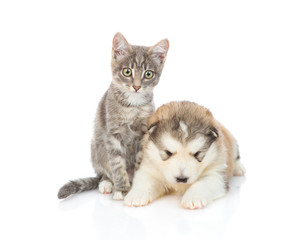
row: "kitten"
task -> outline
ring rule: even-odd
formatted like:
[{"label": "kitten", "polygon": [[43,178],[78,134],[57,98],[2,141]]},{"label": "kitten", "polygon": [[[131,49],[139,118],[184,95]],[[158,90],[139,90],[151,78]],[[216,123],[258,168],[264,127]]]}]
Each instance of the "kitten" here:
[{"label": "kitten", "polygon": [[154,112],[153,93],[153,88],[158,84],[163,68],[169,47],[169,43],[167,39],[162,40],[152,47],[136,46],[130,45],[121,33],[118,33],[114,36],[112,50],[112,59],[111,63],[112,69],[113,79],[109,88],[101,100],[99,104],[96,116],[94,134],[91,145],[91,158],[93,167],[97,176],[89,178],[80,179],[68,182],[59,190],[58,197],[60,199],[68,197],[69,195],[97,188],[103,193],[111,193],[113,190],[113,199],[118,200],[123,200],[123,195],[128,192],[136,168],[140,164],[141,158],[141,140],[147,129],[147,121],[150,115]]}]

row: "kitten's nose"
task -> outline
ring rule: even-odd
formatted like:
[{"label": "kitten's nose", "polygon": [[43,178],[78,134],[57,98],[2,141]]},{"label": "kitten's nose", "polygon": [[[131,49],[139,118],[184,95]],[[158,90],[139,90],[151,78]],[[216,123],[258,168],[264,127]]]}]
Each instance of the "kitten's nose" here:
[{"label": "kitten's nose", "polygon": [[187,177],[176,177],[176,182],[181,183],[186,183],[188,179]]},{"label": "kitten's nose", "polygon": [[140,86],[133,86],[133,88],[134,88],[136,92],[142,87]]}]

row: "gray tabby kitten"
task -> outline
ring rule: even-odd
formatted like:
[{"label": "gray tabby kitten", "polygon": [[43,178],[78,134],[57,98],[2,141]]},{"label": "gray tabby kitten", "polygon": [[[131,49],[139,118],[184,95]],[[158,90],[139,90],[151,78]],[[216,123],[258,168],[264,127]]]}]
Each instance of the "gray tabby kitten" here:
[{"label": "gray tabby kitten", "polygon": [[118,200],[122,200],[124,194],[129,191],[134,173],[141,160],[141,140],[147,129],[147,121],[150,115],[154,112],[153,95],[153,88],[158,84],[163,68],[169,46],[168,40],[164,39],[152,47],[136,46],[130,45],[121,33],[117,33],[113,38],[112,59],[111,63],[112,69],[113,79],[109,88],[101,100],[99,104],[96,116],[94,134],[91,146],[91,158],[93,167],[97,176],[71,181],[66,184],[59,190],[58,197],[60,199],[68,197],[69,195],[97,188],[103,193],[111,193],[113,190],[113,199]]}]

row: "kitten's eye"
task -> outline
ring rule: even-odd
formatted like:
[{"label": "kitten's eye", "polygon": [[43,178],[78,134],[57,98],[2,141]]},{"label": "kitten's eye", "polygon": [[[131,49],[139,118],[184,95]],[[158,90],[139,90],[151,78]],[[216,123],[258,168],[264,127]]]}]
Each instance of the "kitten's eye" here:
[{"label": "kitten's eye", "polygon": [[149,79],[153,78],[154,72],[150,70],[147,70],[144,75],[145,77],[145,78]]},{"label": "kitten's eye", "polygon": [[174,154],[167,150],[164,152],[170,157]]},{"label": "kitten's eye", "polygon": [[129,68],[125,68],[122,70],[122,74],[126,77],[130,77],[132,74],[132,70]]}]

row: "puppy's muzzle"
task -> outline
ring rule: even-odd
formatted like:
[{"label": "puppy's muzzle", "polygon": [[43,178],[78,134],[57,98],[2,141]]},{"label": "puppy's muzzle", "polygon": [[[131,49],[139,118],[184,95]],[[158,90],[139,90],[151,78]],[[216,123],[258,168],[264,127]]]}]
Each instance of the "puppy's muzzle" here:
[{"label": "puppy's muzzle", "polygon": [[181,183],[187,183],[188,179],[187,177],[176,177],[176,182]]}]

